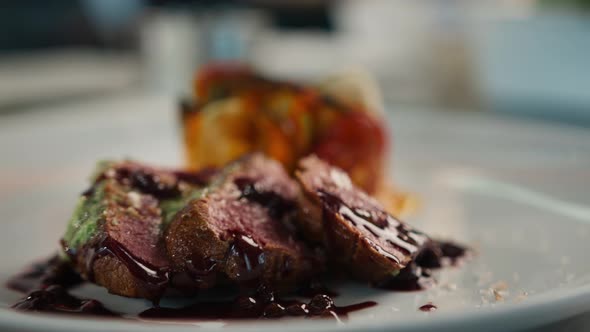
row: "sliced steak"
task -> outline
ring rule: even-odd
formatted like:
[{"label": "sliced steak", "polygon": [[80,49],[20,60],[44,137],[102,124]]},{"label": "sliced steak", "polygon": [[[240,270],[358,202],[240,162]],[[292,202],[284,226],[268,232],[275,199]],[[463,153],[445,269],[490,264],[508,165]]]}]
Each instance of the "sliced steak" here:
[{"label": "sliced steak", "polygon": [[280,164],[259,154],[254,154],[243,158],[229,165],[214,180],[203,197],[192,201],[175,217],[167,230],[165,240],[168,253],[175,270],[183,271],[203,288],[207,288],[227,282],[245,289],[252,289],[262,285],[279,291],[291,289],[314,273],[313,259],[311,253],[302,242],[298,241],[288,225],[297,214],[296,200],[299,195],[299,189],[297,183],[290,179]]},{"label": "sliced steak", "polygon": [[386,212],[380,204],[360,189],[354,186],[345,172],[328,164],[314,156],[309,156],[300,161],[296,176],[303,190],[301,201],[304,208],[300,226],[310,241],[323,243],[328,252],[329,258],[345,267],[358,278],[372,282],[377,282],[391,278],[411,262],[429,240],[427,236],[413,229]]},{"label": "sliced steak", "polygon": [[207,178],[194,174],[181,173],[149,167],[138,163],[125,161],[118,163],[102,163],[95,174],[93,186],[83,194],[71,219],[62,241],[63,248],[78,272],[86,279],[105,287],[112,293],[125,296],[155,299],[160,297],[168,284],[169,272],[169,262],[163,241],[162,230],[174,215],[178,211],[191,199],[201,194],[200,186],[207,182]]}]

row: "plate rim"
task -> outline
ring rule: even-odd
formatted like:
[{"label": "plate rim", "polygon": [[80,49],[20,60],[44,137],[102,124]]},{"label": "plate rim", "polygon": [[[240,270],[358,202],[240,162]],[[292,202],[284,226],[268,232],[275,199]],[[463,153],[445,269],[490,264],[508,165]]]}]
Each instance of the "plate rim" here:
[{"label": "plate rim", "polygon": [[[516,324],[512,326],[521,326],[532,327],[555,321],[557,316],[561,319],[566,319],[590,310],[590,284],[585,284],[574,287],[569,287],[563,290],[555,289],[545,293],[529,297],[520,303],[504,303],[496,306],[490,305],[479,308],[468,308],[459,312],[442,312],[424,313],[424,318],[416,319],[414,315],[411,319],[382,319],[373,321],[367,320],[356,323],[336,323],[326,320],[310,323],[298,324],[297,331],[317,331],[321,332],[338,331],[377,331],[385,328],[403,331],[419,331],[435,327],[448,329],[453,327],[482,326],[488,322],[495,322],[499,319],[504,319],[521,317],[527,313],[539,318],[529,324]],[[194,329],[198,325],[200,331],[208,332],[219,329],[215,327],[211,328],[199,325],[199,322],[167,322],[129,321],[88,317],[71,317],[63,318],[59,314],[25,313],[18,312],[8,308],[0,308],[0,327],[34,331],[38,330],[77,331],[82,321],[94,323],[90,326],[85,326],[85,331],[101,331],[107,329],[111,331],[145,331],[154,329],[158,330],[164,328],[174,330]],[[284,328],[286,324],[296,323],[298,319],[283,319],[260,324],[260,320],[245,320],[241,323],[224,326],[223,331],[275,331],[279,327]]]}]

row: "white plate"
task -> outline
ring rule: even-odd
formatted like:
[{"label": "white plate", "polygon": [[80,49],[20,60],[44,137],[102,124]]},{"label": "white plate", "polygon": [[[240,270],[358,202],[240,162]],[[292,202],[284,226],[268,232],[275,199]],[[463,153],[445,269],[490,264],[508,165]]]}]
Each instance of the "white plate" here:
[{"label": "white plate", "polygon": [[[479,249],[480,254],[462,268],[444,270],[439,274],[440,286],[424,292],[403,293],[374,290],[358,284],[343,285],[337,305],[374,299],[379,306],[352,314],[346,323],[321,320],[248,321],[224,326],[222,331],[243,330],[326,331],[339,330],[454,331],[458,329],[511,330],[536,326],[590,311],[590,265],[586,256],[590,249],[590,132],[564,127],[554,127],[480,115],[409,110],[393,114],[391,123],[395,134],[394,177],[402,187],[420,193],[423,208],[410,221],[429,233],[467,243]],[[131,157],[167,165],[179,165],[180,157],[174,102],[163,98],[137,96],[89,103],[0,118],[0,278],[2,282],[31,261],[47,255],[54,250],[78,194],[82,189],[95,160],[107,157]],[[131,331],[163,328],[162,324],[86,319],[80,320],[62,316],[25,315],[7,309],[21,295],[5,289],[0,289],[0,330],[61,331],[88,330]],[[77,293],[95,296],[113,309],[135,312],[146,306],[146,302],[110,296],[97,287],[86,286]],[[194,329],[197,324],[204,331],[218,329],[223,323],[200,323],[166,325],[169,330]],[[504,281],[507,288],[499,300],[491,293],[490,287]],[[431,301],[440,309],[431,313],[418,312],[418,307]]]}]

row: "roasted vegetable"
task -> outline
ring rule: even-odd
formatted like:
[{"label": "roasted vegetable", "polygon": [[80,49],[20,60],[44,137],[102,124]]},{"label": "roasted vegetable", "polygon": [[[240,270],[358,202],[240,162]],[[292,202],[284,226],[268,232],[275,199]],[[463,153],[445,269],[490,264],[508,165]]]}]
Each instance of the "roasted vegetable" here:
[{"label": "roasted vegetable", "polygon": [[323,94],[313,87],[272,80],[261,76],[244,66],[232,64],[228,65],[215,64],[203,68],[195,78],[194,91],[195,105],[183,110],[183,125],[187,159],[190,168],[217,167],[248,152],[260,151],[281,162],[288,170],[293,171],[298,160],[310,153],[314,153],[348,172],[355,183],[368,192],[374,192],[380,182],[385,158],[387,135],[385,129],[373,113],[369,112],[361,106],[343,102]]}]

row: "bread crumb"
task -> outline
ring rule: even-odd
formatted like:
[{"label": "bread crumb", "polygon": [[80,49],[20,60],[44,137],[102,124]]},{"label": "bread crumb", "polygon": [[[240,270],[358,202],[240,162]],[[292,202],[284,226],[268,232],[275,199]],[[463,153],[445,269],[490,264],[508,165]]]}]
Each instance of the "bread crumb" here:
[{"label": "bread crumb", "polygon": [[504,297],[501,292],[495,289],[492,290],[494,297],[494,298],[496,302],[505,300],[504,299]]},{"label": "bread crumb", "polygon": [[508,283],[504,281],[498,281],[494,283],[488,288],[479,290],[483,304],[487,304],[491,301],[500,302],[504,300],[510,293],[508,290]]},{"label": "bread crumb", "polygon": [[116,176],[116,172],[115,169],[111,168],[110,168],[104,172],[105,177],[110,178],[114,178]]},{"label": "bread crumb", "polygon": [[141,195],[138,193],[134,191],[131,191],[127,193],[127,198],[128,196],[129,201],[133,207],[137,209],[141,208]]}]

